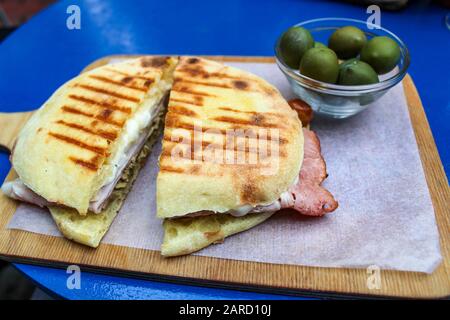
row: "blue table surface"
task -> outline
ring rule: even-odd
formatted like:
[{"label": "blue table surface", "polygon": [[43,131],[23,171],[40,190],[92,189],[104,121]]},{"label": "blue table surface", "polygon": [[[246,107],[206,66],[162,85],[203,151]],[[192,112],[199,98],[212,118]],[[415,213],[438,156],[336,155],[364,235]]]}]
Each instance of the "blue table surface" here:
[{"label": "blue table surface", "polygon": [[[229,55],[273,55],[273,44],[278,35],[289,26],[304,20],[323,17],[345,17],[367,20],[367,15],[364,7],[333,1],[272,0],[268,1],[176,1],[172,0],[156,1],[112,1],[87,0],[58,2],[31,19],[0,44],[0,112],[33,110],[39,106],[64,82],[77,75],[84,66],[105,55],[125,53]],[[450,171],[450,55],[450,32],[443,21],[450,10],[425,1],[411,1],[411,5],[399,12],[381,12],[381,26],[391,30],[404,40],[410,50],[412,63],[409,71],[419,91],[447,176]],[[16,267],[41,286],[61,297],[73,299],[235,299],[262,299],[289,298],[283,296],[164,283],[83,272],[81,290],[69,290],[66,285],[67,275],[64,270],[17,264]],[[81,9],[81,30],[70,30],[66,27],[67,7],[72,4],[78,4]],[[0,154],[0,182],[4,179],[10,168],[7,154]]]}]

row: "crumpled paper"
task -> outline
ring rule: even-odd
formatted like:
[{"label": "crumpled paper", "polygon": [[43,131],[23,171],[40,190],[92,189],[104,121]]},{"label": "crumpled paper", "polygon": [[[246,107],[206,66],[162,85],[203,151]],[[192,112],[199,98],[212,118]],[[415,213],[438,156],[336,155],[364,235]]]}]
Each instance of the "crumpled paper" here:
[{"label": "crumpled paper", "polygon": [[[288,264],[323,267],[365,267],[375,265],[383,269],[390,269],[431,273],[441,261],[438,232],[432,205],[408,112],[402,85],[400,83],[365,111],[349,119],[340,121],[316,119],[311,126],[320,138],[329,176],[324,184],[334,195],[339,202],[339,208],[333,213],[320,218],[284,213],[276,214],[266,222],[250,230],[228,238],[221,244],[211,246],[195,254],[205,256],[280,264]],[[159,250],[163,237],[162,222],[155,217],[155,197],[158,156],[161,148],[159,143],[153,151],[127,199],[103,242],[123,246]],[[61,237],[47,210],[21,203],[9,224],[9,228]],[[252,72],[266,79],[278,88],[287,100],[294,97],[286,80],[274,63],[226,63]]]}]

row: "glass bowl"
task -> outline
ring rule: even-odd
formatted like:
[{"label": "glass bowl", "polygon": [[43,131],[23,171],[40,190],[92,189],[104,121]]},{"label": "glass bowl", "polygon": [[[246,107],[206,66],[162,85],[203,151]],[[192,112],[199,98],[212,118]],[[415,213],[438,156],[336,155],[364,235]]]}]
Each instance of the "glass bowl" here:
[{"label": "glass bowl", "polygon": [[297,70],[293,69],[286,65],[282,59],[280,52],[280,43],[281,37],[276,41],[275,52],[276,60],[277,64],[288,80],[293,91],[298,97],[308,103],[316,113],[330,117],[340,119],[349,117],[358,113],[365,109],[382,96],[391,88],[401,81],[406,74],[410,61],[408,50],[403,41],[390,31],[372,24],[359,20],[343,18],[324,18],[320,19],[309,20],[295,25],[304,27],[310,31],[315,40],[327,44],[329,36],[337,29],[344,26],[353,26],[357,27],[363,31],[369,39],[375,36],[387,36],[397,42],[400,48],[401,55],[398,64],[391,72],[379,76],[380,82],[375,84],[351,86],[332,84],[318,81],[303,75]]}]

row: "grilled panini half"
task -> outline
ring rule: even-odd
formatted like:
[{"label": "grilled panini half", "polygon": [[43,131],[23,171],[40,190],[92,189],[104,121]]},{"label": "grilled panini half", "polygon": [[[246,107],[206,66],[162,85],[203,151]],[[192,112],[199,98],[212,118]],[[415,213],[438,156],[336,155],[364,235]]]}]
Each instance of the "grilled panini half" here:
[{"label": "grilled panini half", "polygon": [[[85,73],[69,81],[59,88],[30,119],[19,134],[12,155],[13,166],[23,184],[29,188],[37,195],[53,205],[69,207],[76,209],[69,211],[85,215],[90,207],[104,194],[106,188],[113,192],[115,184],[119,182],[121,171],[129,164],[133,146],[142,141],[141,148],[150,134],[152,122],[157,115],[162,101],[172,85],[172,74],[178,59],[166,57],[152,57],[148,56],[104,66]],[[106,207],[102,206],[95,208],[100,212]]]},{"label": "grilled panini half", "polygon": [[162,152],[160,158],[160,169],[157,179],[157,216],[161,218],[229,213],[236,215],[251,208],[272,203],[293,184],[298,176],[303,157],[303,138],[300,120],[282,97],[278,90],[262,79],[250,73],[215,62],[195,57],[182,57],[175,71],[174,81],[169,100],[168,112],[166,116]]}]

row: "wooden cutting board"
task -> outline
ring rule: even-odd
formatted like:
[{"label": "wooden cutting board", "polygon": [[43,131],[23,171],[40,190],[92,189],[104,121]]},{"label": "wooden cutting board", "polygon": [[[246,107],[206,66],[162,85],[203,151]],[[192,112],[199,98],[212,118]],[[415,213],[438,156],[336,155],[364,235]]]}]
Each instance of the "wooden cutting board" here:
[{"label": "wooden cutting board", "polygon": [[[187,256],[167,259],[161,257],[159,252],[155,251],[103,244],[95,250],[72,242],[62,238],[43,235],[17,230],[10,230],[6,228],[8,222],[13,215],[17,206],[16,202],[0,194],[0,256],[10,261],[60,267],[71,264],[76,264],[95,272],[110,272],[165,281],[172,281],[203,285],[221,286],[238,289],[246,289],[276,293],[305,294],[321,294],[410,297],[421,298],[450,296],[450,190],[419,95],[409,74],[403,81],[411,119],[420,151],[421,158],[434,207],[440,234],[440,239],[443,261],[432,275],[411,272],[381,271],[381,289],[368,289],[369,273],[364,269],[345,269],[319,268],[289,265],[281,265],[196,256]],[[11,149],[14,138],[31,113],[0,113],[0,144]],[[274,63],[274,59],[269,57],[224,57],[216,56],[208,58],[220,61],[232,61]],[[89,65],[84,71],[103,65],[112,59],[125,58],[130,56],[114,56],[104,58]],[[7,178],[12,180],[16,175],[12,169]]]}]

